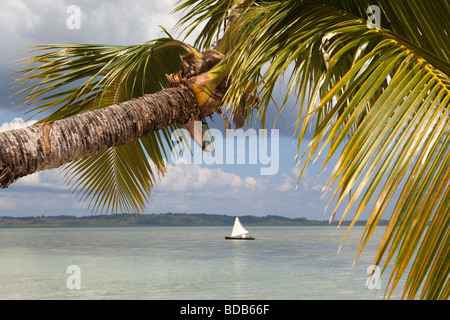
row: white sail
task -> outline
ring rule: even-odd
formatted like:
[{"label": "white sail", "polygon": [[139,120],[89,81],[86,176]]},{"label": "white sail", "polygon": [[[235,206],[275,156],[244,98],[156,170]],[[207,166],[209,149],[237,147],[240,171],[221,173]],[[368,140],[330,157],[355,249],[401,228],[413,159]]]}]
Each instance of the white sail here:
[{"label": "white sail", "polygon": [[231,237],[238,237],[247,233],[249,232],[243,227],[238,218],[237,216],[235,220],[235,221],[231,235]]}]

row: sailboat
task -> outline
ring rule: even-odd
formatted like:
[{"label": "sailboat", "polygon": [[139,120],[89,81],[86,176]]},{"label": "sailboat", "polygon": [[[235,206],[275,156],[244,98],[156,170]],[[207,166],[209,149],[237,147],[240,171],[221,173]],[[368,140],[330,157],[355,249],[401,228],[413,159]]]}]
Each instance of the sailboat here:
[{"label": "sailboat", "polygon": [[256,238],[249,236],[247,236],[248,231],[243,227],[238,218],[237,216],[232,230],[231,236],[225,236],[225,239],[230,240],[253,240]]}]

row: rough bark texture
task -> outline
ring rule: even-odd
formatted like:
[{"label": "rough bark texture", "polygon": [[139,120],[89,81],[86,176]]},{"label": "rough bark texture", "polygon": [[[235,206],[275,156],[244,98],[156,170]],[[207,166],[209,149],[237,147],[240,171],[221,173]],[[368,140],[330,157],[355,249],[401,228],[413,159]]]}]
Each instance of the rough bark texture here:
[{"label": "rough bark texture", "polygon": [[72,161],[96,154],[113,146],[118,146],[137,139],[175,123],[184,124],[191,118],[192,114],[198,113],[195,99],[191,91],[183,86],[179,86],[148,95],[108,107],[84,113],[48,124],[35,125],[22,129],[8,131],[0,133],[0,187],[5,188],[21,177],[40,171],[59,167]]}]

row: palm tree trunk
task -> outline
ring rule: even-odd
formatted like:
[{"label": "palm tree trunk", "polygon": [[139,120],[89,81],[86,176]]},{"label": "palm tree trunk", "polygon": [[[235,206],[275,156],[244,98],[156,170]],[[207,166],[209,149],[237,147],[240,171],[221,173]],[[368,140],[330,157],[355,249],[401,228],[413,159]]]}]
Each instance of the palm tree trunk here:
[{"label": "palm tree trunk", "polygon": [[118,146],[148,135],[153,132],[175,123],[184,124],[196,113],[196,101],[191,91],[183,86],[166,89],[154,94],[145,95],[140,98],[113,105],[109,107],[87,112],[64,119],[56,121],[51,124],[38,124],[25,128],[0,133],[0,187],[5,188],[21,177],[40,171],[57,168],[72,161],[96,154],[111,147]]}]

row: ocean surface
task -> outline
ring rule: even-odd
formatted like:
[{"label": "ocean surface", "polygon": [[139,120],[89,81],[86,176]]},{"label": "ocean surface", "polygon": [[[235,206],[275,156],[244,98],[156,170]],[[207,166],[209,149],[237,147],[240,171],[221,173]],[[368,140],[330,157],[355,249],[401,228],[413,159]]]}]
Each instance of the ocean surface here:
[{"label": "ocean surface", "polygon": [[[223,238],[231,232],[231,227],[183,227],[115,228],[58,228],[0,229],[0,299],[160,299],[165,300],[188,299],[225,299],[229,300],[244,299],[319,299],[323,300],[366,299],[382,299],[389,274],[381,275],[381,290],[367,289],[366,282],[368,277],[367,268],[371,265],[385,228],[380,226],[353,269],[353,262],[363,227],[354,227],[338,254],[338,250],[347,228],[331,226],[267,227],[251,227],[246,227],[257,240],[251,241],[231,241]],[[394,294],[393,299],[400,296]]]}]

